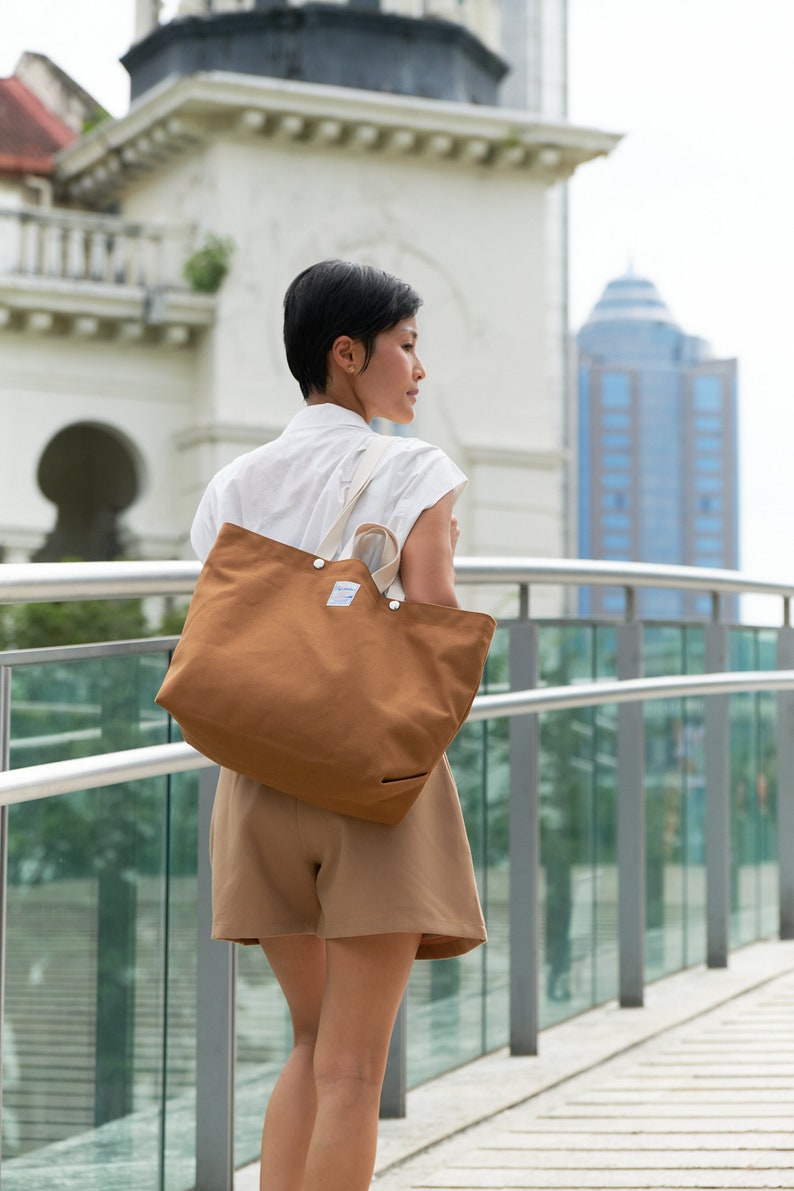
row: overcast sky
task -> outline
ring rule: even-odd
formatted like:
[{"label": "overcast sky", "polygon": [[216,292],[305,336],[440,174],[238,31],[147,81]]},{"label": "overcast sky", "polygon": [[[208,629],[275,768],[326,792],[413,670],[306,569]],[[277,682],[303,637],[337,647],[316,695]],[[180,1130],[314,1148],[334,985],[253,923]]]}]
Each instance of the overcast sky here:
[{"label": "overcast sky", "polygon": [[[790,124],[794,106],[794,3],[790,0],[571,0],[570,119],[627,133],[615,153],[580,170],[571,187],[571,314],[575,327],[585,319],[607,280],[624,272],[630,259],[636,271],[651,278],[685,330],[708,339],[717,354],[739,358],[741,569],[769,577],[794,578],[794,375],[792,339],[794,252],[792,217],[794,186]],[[766,619],[755,600],[745,608]]]},{"label": "overcast sky", "polygon": [[[716,353],[739,358],[742,539],[742,569],[794,580],[794,387],[791,349],[794,179],[790,122],[794,107],[794,0],[570,0],[570,117],[575,122],[627,134],[612,156],[582,168],[571,184],[571,311],[574,328],[584,320],[607,282],[629,266],[653,280],[683,328],[710,341]],[[44,51],[117,116],[128,104],[127,74],[116,60],[131,43],[134,0],[0,0],[0,76],[11,74],[23,49]]]}]

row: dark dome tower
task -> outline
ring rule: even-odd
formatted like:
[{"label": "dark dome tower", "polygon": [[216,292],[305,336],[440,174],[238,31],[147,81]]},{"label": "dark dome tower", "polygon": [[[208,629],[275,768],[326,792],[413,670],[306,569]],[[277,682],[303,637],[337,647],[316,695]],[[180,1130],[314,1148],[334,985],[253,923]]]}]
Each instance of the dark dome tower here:
[{"label": "dark dome tower", "polygon": [[434,17],[415,17],[381,10],[378,0],[353,0],[349,3],[313,3],[294,5],[282,0],[255,0],[253,6],[240,11],[208,11],[203,15],[183,15],[153,29],[121,59],[131,76],[131,95],[133,100],[165,79],[203,72],[224,72],[331,85],[465,103],[497,105],[499,85],[508,68],[507,63],[461,22]]}]

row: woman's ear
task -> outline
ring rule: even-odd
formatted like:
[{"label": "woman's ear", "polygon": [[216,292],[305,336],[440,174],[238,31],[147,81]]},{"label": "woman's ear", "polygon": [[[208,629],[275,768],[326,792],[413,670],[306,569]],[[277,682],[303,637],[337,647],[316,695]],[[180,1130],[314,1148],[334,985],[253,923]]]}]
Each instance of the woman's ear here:
[{"label": "woman's ear", "polygon": [[351,337],[345,335],[337,337],[332,345],[330,355],[332,360],[342,371],[346,372],[355,371],[356,360],[355,355],[355,346],[356,342]]}]

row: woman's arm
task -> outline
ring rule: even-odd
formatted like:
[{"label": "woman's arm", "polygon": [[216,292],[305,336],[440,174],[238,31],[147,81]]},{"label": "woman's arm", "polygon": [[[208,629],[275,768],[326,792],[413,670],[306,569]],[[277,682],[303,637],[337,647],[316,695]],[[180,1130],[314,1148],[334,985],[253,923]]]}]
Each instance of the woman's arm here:
[{"label": "woman's arm", "polygon": [[440,604],[457,608],[459,605],[455,591],[455,580],[453,560],[454,546],[459,535],[456,520],[453,516],[455,494],[450,492],[439,500],[435,505],[421,513],[407,537],[401,554],[400,577],[407,600]]}]

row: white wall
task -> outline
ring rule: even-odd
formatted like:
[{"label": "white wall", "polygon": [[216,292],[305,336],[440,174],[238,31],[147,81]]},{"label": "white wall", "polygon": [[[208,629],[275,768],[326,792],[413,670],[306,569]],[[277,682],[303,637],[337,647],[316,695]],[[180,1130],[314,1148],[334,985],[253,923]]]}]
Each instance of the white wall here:
[{"label": "white wall", "polygon": [[6,546],[7,559],[26,556],[39,547],[55,523],[56,509],[37,488],[36,472],[43,450],[58,432],[77,421],[101,425],[125,439],[139,462],[141,488],[138,500],[121,520],[145,557],[173,557],[183,544],[188,508],[179,501],[174,482],[174,437],[192,417],[190,407],[195,381],[195,355],[189,351],[174,351],[149,345],[92,342],[56,335],[39,335],[16,331],[0,334],[0,394],[5,432],[0,436],[0,541]]},{"label": "white wall", "polygon": [[[317,87],[210,75],[192,93],[186,80],[165,84],[100,139],[90,139],[65,155],[64,185],[73,178],[112,178],[120,213],[129,220],[166,220],[194,227],[198,244],[207,233],[233,237],[236,247],[231,272],[216,298],[215,324],[192,332],[190,343],[177,351],[156,343],[73,337],[59,331],[33,339],[15,323],[0,333],[0,397],[24,410],[18,456],[9,466],[15,482],[5,485],[0,542],[39,545],[55,516],[35,487],[35,466],[52,434],[72,421],[89,420],[114,427],[132,442],[145,462],[146,485],[126,521],[146,554],[176,554],[186,549],[186,535],[199,494],[213,473],[232,458],[279,433],[303,402],[285,363],[281,338],[282,302],[287,283],[306,265],[332,255],[376,264],[410,281],[426,299],[419,316],[422,354],[428,369],[414,432],[442,446],[465,469],[471,481],[460,510],[463,553],[560,556],[565,551],[565,420],[564,416],[565,224],[562,197],[531,166],[510,164],[510,122],[484,155],[468,151],[481,135],[494,137],[491,111],[381,98],[329,88],[320,108]],[[340,111],[346,132],[331,144],[315,133],[293,140],[278,121],[281,111],[309,111],[309,123]],[[456,155],[446,160],[425,147],[438,129],[451,128]],[[416,138],[407,152],[397,152],[391,134],[399,118]],[[355,135],[372,120],[385,122],[386,134],[373,140]],[[133,168],[124,170],[126,134],[131,136]],[[523,116],[519,134],[531,136],[535,124]]]},{"label": "white wall", "polygon": [[[546,186],[524,171],[470,169],[425,158],[390,158],[240,136],[213,142],[144,180],[125,195],[124,214],[138,219],[178,213],[208,231],[234,237],[237,246],[232,271],[220,294],[216,327],[205,343],[193,409],[197,424],[230,427],[226,452],[216,430],[209,450],[206,436],[186,436],[184,490],[198,492],[219,460],[249,448],[244,428],[269,438],[302,405],[298,389],[286,368],[281,340],[281,304],[287,284],[308,263],[331,256],[367,261],[402,276],[417,288],[426,302],[419,316],[422,354],[428,369],[415,426],[416,434],[438,443],[469,470],[473,484],[462,510],[462,549],[468,552],[558,553],[562,552],[561,403],[547,322]],[[503,473],[492,461],[501,453],[510,458]],[[498,518],[485,513],[491,505],[499,509]],[[478,462],[486,450],[490,463]]]}]

